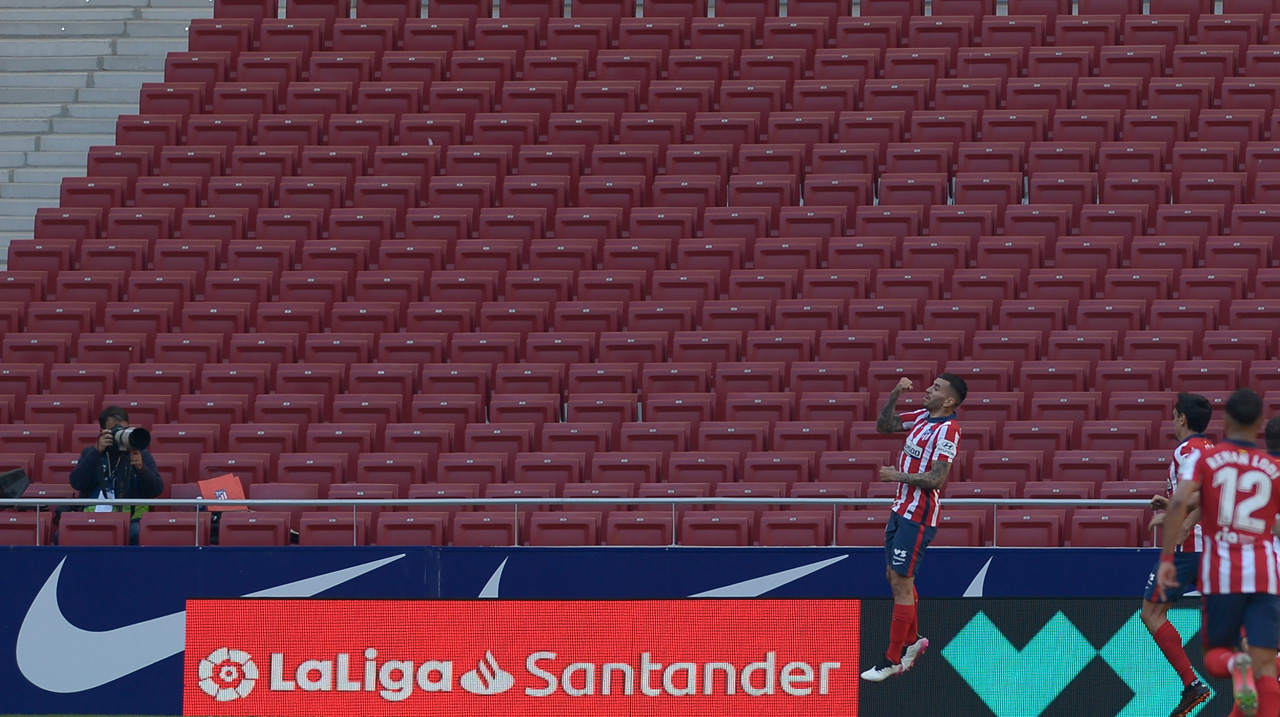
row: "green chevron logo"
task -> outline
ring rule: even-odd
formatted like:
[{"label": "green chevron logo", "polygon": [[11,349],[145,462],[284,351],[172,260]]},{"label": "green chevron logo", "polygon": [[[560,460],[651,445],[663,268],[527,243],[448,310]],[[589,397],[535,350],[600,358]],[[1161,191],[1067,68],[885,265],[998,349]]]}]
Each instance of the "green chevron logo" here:
[{"label": "green chevron logo", "polygon": [[[1041,714],[1080,674],[1095,657],[1100,657],[1135,694],[1117,717],[1134,717],[1170,712],[1177,702],[1183,685],[1172,669],[1152,669],[1151,665],[1164,663],[1163,655],[1148,634],[1136,611],[1100,650],[1094,647],[1061,611],[1056,613],[1040,631],[1019,651],[985,613],[980,611],[942,650],[943,656],[997,717],[1032,717]],[[1199,614],[1196,609],[1172,609],[1167,616],[1183,637],[1184,645],[1199,629]]]}]

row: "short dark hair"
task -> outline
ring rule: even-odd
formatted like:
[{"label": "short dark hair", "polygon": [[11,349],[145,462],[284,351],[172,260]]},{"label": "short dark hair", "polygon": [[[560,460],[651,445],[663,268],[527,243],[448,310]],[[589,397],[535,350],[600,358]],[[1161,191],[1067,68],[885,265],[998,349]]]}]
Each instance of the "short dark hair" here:
[{"label": "short dark hair", "polygon": [[1176,413],[1186,417],[1189,428],[1196,433],[1203,433],[1209,425],[1212,415],[1212,406],[1206,397],[1198,394],[1183,392],[1178,394],[1174,409]]},{"label": "short dark hair", "polygon": [[1235,391],[1228,399],[1225,405],[1225,411],[1228,416],[1241,426],[1252,426],[1260,420],[1263,408],[1262,399],[1257,393],[1250,389],[1245,388]]},{"label": "short dark hair", "polygon": [[1280,452],[1280,415],[1272,418],[1266,423],[1265,430],[1265,442],[1268,451],[1273,452]]},{"label": "short dark hair", "polygon": [[105,408],[99,415],[98,420],[101,428],[105,428],[106,424],[109,419],[114,418],[122,422],[128,422],[129,419],[127,411],[121,407],[112,405]]},{"label": "short dark hair", "polygon": [[958,405],[962,404],[967,396],[967,384],[963,379],[956,375],[949,373],[942,373],[937,377],[947,381],[956,395]]}]

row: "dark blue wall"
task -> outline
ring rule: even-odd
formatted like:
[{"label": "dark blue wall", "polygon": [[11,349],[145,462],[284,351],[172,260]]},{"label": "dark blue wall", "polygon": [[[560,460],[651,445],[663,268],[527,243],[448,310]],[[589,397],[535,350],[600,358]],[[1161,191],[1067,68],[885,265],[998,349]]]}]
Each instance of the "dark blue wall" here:
[{"label": "dark blue wall", "polygon": [[[44,670],[33,660],[18,660],[18,636],[26,621],[26,649],[75,654],[80,631],[120,630],[119,663],[134,666],[130,625],[184,611],[187,598],[241,596],[361,566],[365,567],[318,581],[326,588],[316,594],[314,581],[285,591],[282,595],[369,598],[674,598],[706,594],[729,597],[887,598],[882,549],[794,548],[482,548],[212,548],[0,548],[0,713],[181,714],[181,653],[173,654],[96,688],[59,694],[36,687],[24,672]],[[936,548],[929,550],[918,583],[922,598],[989,597],[1069,598],[1119,597],[1139,599],[1157,552],[1150,550]],[[93,671],[67,659],[68,671]],[[47,599],[36,601],[43,588]],[[45,611],[31,609],[39,601]]]}]

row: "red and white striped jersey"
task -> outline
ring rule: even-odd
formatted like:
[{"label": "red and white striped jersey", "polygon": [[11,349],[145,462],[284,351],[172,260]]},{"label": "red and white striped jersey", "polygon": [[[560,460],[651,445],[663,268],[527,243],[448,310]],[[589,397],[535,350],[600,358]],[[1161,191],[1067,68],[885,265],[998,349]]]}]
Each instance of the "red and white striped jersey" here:
[{"label": "red and white striped jersey", "polygon": [[1271,530],[1280,512],[1280,491],[1275,484],[1280,478],[1280,462],[1252,444],[1228,440],[1194,454],[1189,460],[1182,477],[1196,482],[1200,487],[1201,523],[1205,545],[1201,563],[1201,592],[1207,594],[1260,593],[1280,594],[1280,577],[1278,573],[1276,546]]},{"label": "red and white striped jersey", "polygon": [[[922,409],[910,413],[902,414],[899,418],[909,431],[904,447],[898,458],[897,469],[901,472],[911,474],[924,474],[931,470],[935,461],[950,462],[956,458],[961,433],[955,414],[932,419],[927,410]],[[935,490],[928,490],[902,483],[898,487],[892,511],[910,520],[929,527],[937,527],[940,511],[940,500]]]},{"label": "red and white striped jersey", "polygon": [[[1202,434],[1193,434],[1187,438],[1174,449],[1168,484],[1168,496],[1172,496],[1190,459],[1197,453],[1213,447],[1213,443]],[[1186,541],[1178,549],[1184,552],[1203,552],[1204,548],[1203,533],[1201,526],[1197,523]]]}]

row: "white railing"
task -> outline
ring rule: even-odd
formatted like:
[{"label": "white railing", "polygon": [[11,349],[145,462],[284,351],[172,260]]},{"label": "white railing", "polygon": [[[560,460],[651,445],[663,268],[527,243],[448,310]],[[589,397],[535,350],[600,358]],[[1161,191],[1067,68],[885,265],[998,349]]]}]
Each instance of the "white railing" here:
[{"label": "white railing", "polygon": [[[361,509],[407,507],[422,509],[453,506],[510,507],[515,518],[515,547],[520,544],[519,521],[521,506],[536,511],[546,506],[617,506],[670,506],[673,519],[672,546],[677,546],[678,506],[724,505],[733,506],[830,506],[832,511],[832,547],[858,547],[836,545],[836,521],[841,507],[890,506],[894,501],[890,498],[853,498],[725,497],[575,498],[533,497],[528,498],[352,499],[248,499],[211,501],[203,499],[151,499],[147,500],[75,498],[34,498],[0,499],[0,507],[35,508],[37,515],[51,507],[80,507],[92,505],[206,508],[210,506],[244,506],[250,508],[285,507],[352,508],[352,545],[358,545],[357,516]],[[999,547],[997,521],[1000,507],[1150,507],[1150,499],[1055,499],[969,498],[944,499],[944,507],[992,507],[991,539],[993,547]],[[200,546],[198,528],[193,545]]]}]

